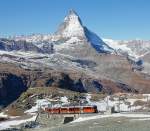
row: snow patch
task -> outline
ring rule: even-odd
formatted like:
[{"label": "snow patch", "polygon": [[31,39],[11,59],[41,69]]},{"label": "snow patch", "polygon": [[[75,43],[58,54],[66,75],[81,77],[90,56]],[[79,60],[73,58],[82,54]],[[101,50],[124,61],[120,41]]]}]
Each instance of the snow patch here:
[{"label": "snow patch", "polygon": [[107,96],[104,100],[94,101],[89,100],[91,99],[91,95],[89,93],[86,98],[86,100],[88,103],[88,104],[92,105],[96,105],[98,110],[98,111],[102,112],[107,110],[108,107],[114,107],[115,109],[115,111],[120,112],[118,111],[126,112],[133,111],[143,108],[143,107],[139,105],[140,106],[136,106],[135,107],[134,102],[139,101],[147,102],[149,99],[149,97],[148,99],[149,95],[142,95],[144,96],[140,99],[136,98],[135,99],[131,98],[128,98],[123,100],[119,100],[119,98],[117,97],[113,97],[114,101],[113,99],[112,101],[110,97],[112,96]]},{"label": "snow patch", "polygon": [[66,104],[68,103],[68,99],[65,95],[64,97],[61,97],[60,101]]},{"label": "snow patch", "polygon": [[0,117],[7,118],[9,116],[3,112],[1,112],[0,115]]},{"label": "snow patch", "polygon": [[76,45],[77,46],[78,46],[83,43],[79,38],[75,37],[71,37],[70,39],[63,43],[59,44],[55,44],[55,50],[57,51],[65,49],[72,49],[70,48],[74,49]]},{"label": "snow patch", "polygon": [[49,104],[51,104],[48,100],[44,99],[38,99],[38,101],[37,99],[35,103],[37,104],[30,109],[24,112],[26,113],[33,114],[37,112],[39,108],[46,109],[44,108],[48,107]]},{"label": "snow patch", "polygon": [[16,126],[21,124],[24,123],[31,121],[35,121],[35,120],[37,116],[32,116],[31,118],[22,120],[13,120],[5,121],[0,123],[0,130],[3,130],[9,128],[13,128],[13,126]]}]

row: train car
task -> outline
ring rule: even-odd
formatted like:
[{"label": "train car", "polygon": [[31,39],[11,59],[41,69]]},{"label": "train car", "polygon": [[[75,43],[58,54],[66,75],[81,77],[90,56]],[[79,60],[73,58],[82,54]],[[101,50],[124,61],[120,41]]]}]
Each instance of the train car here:
[{"label": "train car", "polygon": [[73,106],[69,107],[65,107],[55,108],[56,107],[52,108],[46,108],[45,111],[52,114],[72,114],[87,113],[97,113],[98,111],[97,110],[97,106]]},{"label": "train car", "polygon": [[60,108],[53,108],[52,111],[52,113],[57,114],[61,113],[60,112]]},{"label": "train car", "polygon": [[97,113],[98,111],[97,112],[97,107],[95,106],[86,106],[88,107],[83,107],[83,113]]},{"label": "train car", "polygon": [[53,114],[60,114],[60,108],[45,108],[45,111],[50,113]]},{"label": "train car", "polygon": [[69,108],[65,107],[61,107],[63,108],[60,108],[60,113],[63,114],[68,114],[69,112]]},{"label": "train car", "polygon": [[81,107],[69,107],[69,113],[73,114],[77,114],[81,113]]}]

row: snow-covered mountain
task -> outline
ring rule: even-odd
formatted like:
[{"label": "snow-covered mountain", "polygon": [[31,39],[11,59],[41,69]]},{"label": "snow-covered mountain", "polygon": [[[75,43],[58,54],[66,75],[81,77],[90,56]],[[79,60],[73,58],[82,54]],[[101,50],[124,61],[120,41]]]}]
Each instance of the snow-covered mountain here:
[{"label": "snow-covered mountain", "polygon": [[[39,48],[50,45],[53,46],[54,50],[63,53],[61,52],[66,52],[74,49],[79,48],[82,46],[87,46],[91,45],[97,52],[102,53],[117,53],[118,55],[122,55],[126,57],[130,57],[130,59],[132,59],[136,61],[140,59],[150,52],[150,41],[135,40],[129,41],[116,40],[108,39],[102,39],[94,33],[90,31],[87,27],[84,26],[80,18],[76,12],[72,10],[70,10],[68,14],[60,25],[57,31],[53,34],[42,35],[42,34],[26,36],[14,37],[13,40],[18,41],[25,41],[31,43],[32,43]],[[92,48],[90,47],[85,47],[88,48]]]},{"label": "snow-covered mountain", "polygon": [[110,47],[114,49],[117,54],[125,56],[131,60],[135,61],[136,62],[142,61],[144,69],[144,72],[149,73],[150,73],[150,41],[138,40],[128,40],[130,41],[124,40],[117,40],[107,39],[103,39],[104,42],[107,43]]},{"label": "snow-covered mountain", "polygon": [[[53,34],[49,34],[45,35],[41,34],[36,34],[28,36],[17,36],[10,39],[0,39],[0,46],[1,54],[10,54],[15,56],[20,54],[21,58],[22,57],[28,58],[28,56],[39,56],[39,53],[43,56],[51,55],[52,54],[56,57],[62,55],[63,57],[65,56],[85,59],[92,58],[102,53],[106,54],[104,53],[119,55],[124,57],[128,59],[132,64],[138,62],[143,59],[149,64],[150,63],[146,61],[148,57],[144,57],[144,56],[149,54],[150,50],[150,41],[141,41],[137,40],[131,41],[123,41],[107,39],[102,39],[97,35],[84,26],[80,18],[76,12],[72,10],[70,10],[68,14],[64,19],[64,20],[60,25],[57,31]],[[37,55],[35,54],[38,53]]]},{"label": "snow-covered mountain", "polygon": [[[6,82],[2,78],[0,83],[8,83],[13,80],[10,76],[10,74],[14,74],[11,76],[16,79],[20,82],[25,82],[26,87],[43,87],[54,86],[62,88],[65,88],[77,91],[102,91],[110,94],[116,92],[137,92],[141,92],[150,91],[147,87],[150,87],[149,78],[145,75],[138,71],[139,75],[134,71],[136,64],[141,66],[142,61],[133,61],[137,56],[141,56],[149,51],[149,44],[144,45],[145,42],[141,43],[136,42],[131,46],[132,42],[108,40],[102,39],[83,25],[80,18],[75,11],[71,10],[62,23],[59,27],[57,31],[53,34],[42,35],[42,34],[26,36],[19,36],[8,39],[0,38],[0,73],[2,77],[5,76],[9,78]],[[0,84],[0,88],[3,88],[3,92],[6,87],[8,91],[11,87],[11,85]],[[149,63],[148,60],[145,66],[146,68],[145,72],[148,73],[149,67]],[[139,57],[144,59],[144,63],[149,58],[149,54],[147,54],[146,57]],[[8,72],[8,74],[3,74],[4,71]],[[14,89],[17,86],[19,85],[14,85]],[[137,67],[137,69],[143,69],[138,67]],[[10,91],[10,96],[12,95]],[[133,56],[133,60],[131,59]]]},{"label": "snow-covered mountain", "polygon": [[108,39],[104,39],[102,40],[117,52],[120,53],[124,54],[122,53],[126,53],[126,54],[136,58],[136,59],[141,58],[146,55],[150,53],[150,41],[136,40],[128,40],[130,41],[124,40],[125,41],[121,40],[116,40]]},{"label": "snow-covered mountain", "polygon": [[77,13],[73,10],[70,10],[68,14],[64,19],[64,20],[60,25],[57,31],[53,34],[49,34],[45,35],[41,34],[36,34],[28,36],[17,36],[13,38],[13,45],[18,42],[16,41],[26,41],[27,43],[34,44],[38,50],[43,50],[38,52],[44,52],[48,53],[49,50],[45,50],[48,48],[52,48],[57,52],[64,53],[68,51],[68,50],[73,52],[73,50],[81,49],[81,48],[85,47],[85,50],[92,50],[88,48],[94,47],[93,48],[99,53],[111,53],[125,56],[137,61],[137,60],[141,59],[146,55],[150,53],[150,41],[134,40],[130,41],[126,41],[107,39],[102,39],[94,33],[90,31],[87,27],[84,26],[80,18]]},{"label": "snow-covered mountain", "polygon": [[84,27],[80,18],[75,11],[71,10],[70,10],[68,15],[65,18],[62,24],[61,23],[57,31],[52,35],[48,34],[49,35],[40,35],[22,36],[18,37],[20,36],[13,38],[17,41],[23,40],[25,41],[34,43],[36,45],[42,44],[46,42],[53,43],[55,49],[55,44],[56,46],[56,50],[61,48],[62,47],[72,47],[76,44],[79,44],[82,40],[82,45],[83,43],[85,44],[89,43],[94,49],[100,53],[109,53],[113,52],[113,49],[108,46],[103,40],[98,37],[95,33],[91,32],[88,28]]}]

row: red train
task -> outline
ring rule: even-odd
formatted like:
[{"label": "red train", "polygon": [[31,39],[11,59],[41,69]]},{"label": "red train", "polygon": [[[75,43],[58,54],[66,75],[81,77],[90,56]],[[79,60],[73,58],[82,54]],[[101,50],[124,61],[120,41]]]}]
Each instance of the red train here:
[{"label": "red train", "polygon": [[45,108],[45,111],[50,113],[53,114],[72,114],[87,113],[97,113],[98,112],[97,107],[98,106],[72,106],[70,107],[59,107],[49,108]]}]

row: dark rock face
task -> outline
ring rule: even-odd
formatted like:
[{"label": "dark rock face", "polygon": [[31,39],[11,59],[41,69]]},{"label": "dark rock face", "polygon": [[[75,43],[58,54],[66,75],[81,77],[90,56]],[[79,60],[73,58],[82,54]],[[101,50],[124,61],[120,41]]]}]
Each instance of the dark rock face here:
[{"label": "dark rock face", "polygon": [[134,89],[123,83],[119,82],[117,84],[119,88],[120,88],[128,92],[138,93],[138,91]]},{"label": "dark rock face", "polygon": [[86,90],[83,85],[80,79],[74,81],[74,80],[70,78],[67,74],[63,74],[62,77],[63,78],[59,80],[58,85],[58,86],[62,88],[71,90],[81,92],[86,92]]},{"label": "dark rock face", "polygon": [[84,28],[85,34],[87,39],[91,44],[91,45],[97,52],[102,53],[108,53],[113,52],[113,49],[110,47],[101,39],[94,33],[89,30],[85,27]]},{"label": "dark rock face", "polygon": [[[51,86],[60,88],[79,92],[98,91],[98,92],[100,91],[96,89],[99,88],[99,85],[95,83],[97,82],[92,80],[93,79],[84,80],[87,78],[82,78],[81,76],[75,77],[77,78],[71,77],[70,78],[69,74],[61,73],[57,73],[57,75],[50,75],[46,76],[41,75],[42,79],[45,79],[44,83],[43,83],[45,87],[51,87]],[[37,84],[38,79],[37,78],[34,82],[34,86],[36,87],[38,83]],[[41,84],[40,86],[42,86]],[[44,78],[45,77],[47,78]]]},{"label": "dark rock face", "polygon": [[0,76],[1,76],[0,81],[0,104],[5,105],[6,105],[10,103],[14,100],[18,98],[22,92],[26,91],[27,87],[26,83],[26,79],[23,77],[17,76],[13,74],[9,74],[1,73]]},{"label": "dark rock face", "polygon": [[43,52],[44,53],[51,54],[49,53],[54,53],[54,48],[53,43],[48,43],[48,42],[44,44],[43,45],[41,48]]}]

